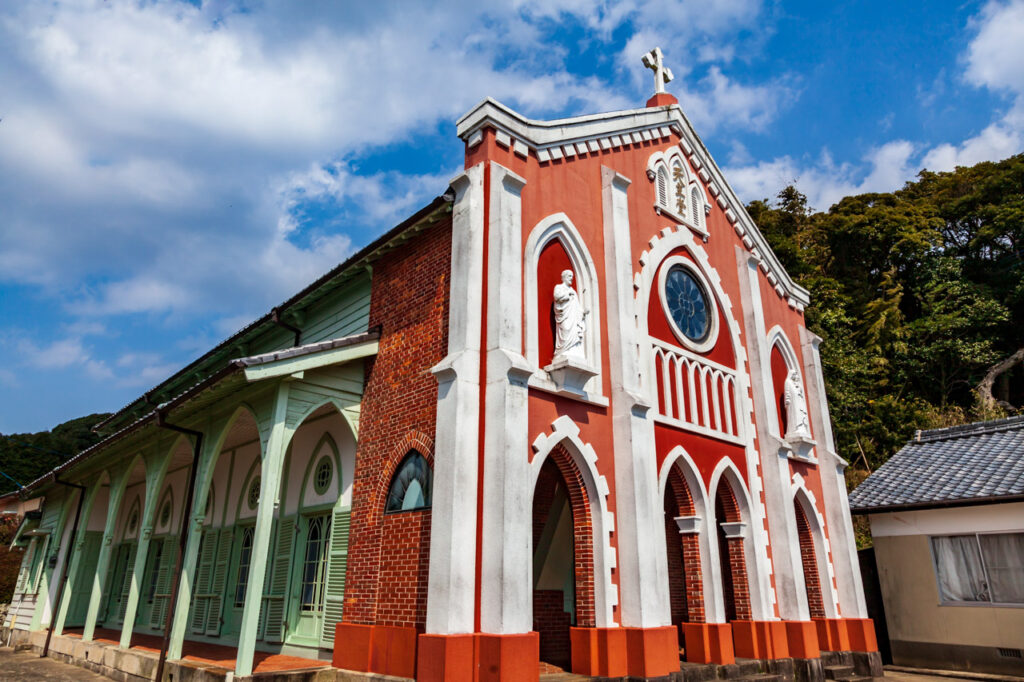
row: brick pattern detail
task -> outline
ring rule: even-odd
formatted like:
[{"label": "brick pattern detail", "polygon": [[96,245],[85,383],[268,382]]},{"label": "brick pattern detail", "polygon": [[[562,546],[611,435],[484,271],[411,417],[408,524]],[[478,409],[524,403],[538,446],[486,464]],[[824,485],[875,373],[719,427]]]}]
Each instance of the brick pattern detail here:
[{"label": "brick pattern detail", "polygon": [[416,247],[393,250],[374,264],[369,325],[382,327],[378,355],[367,363],[356,462],[343,622],[418,627],[425,625],[431,511],[427,510],[384,515],[386,492],[394,470],[410,449],[416,449],[433,464],[433,436],[436,422],[437,382],[429,370],[446,355],[447,345],[451,247],[451,220],[426,229],[416,237]]},{"label": "brick pattern detail", "polygon": [[[752,614],[743,538],[726,538],[720,526],[718,527],[719,555],[722,571],[723,590],[727,620],[752,620]],[[716,496],[716,517],[720,522],[738,522],[742,520],[734,493],[728,481],[723,478],[720,482]]]},{"label": "brick pattern detail", "polygon": [[683,475],[673,466],[669,474],[665,500],[665,528],[668,553],[670,589],[670,603],[672,623],[676,625],[683,622],[704,622],[706,618],[703,589],[703,578],[701,566],[699,536],[695,534],[681,535],[674,520],[676,516],[690,516],[695,514],[695,508],[689,488]]},{"label": "brick pattern detail", "polygon": [[559,445],[549,454],[549,461],[554,463],[566,484],[573,515],[576,625],[580,627],[596,627],[595,591],[594,586],[594,562],[593,523],[583,477],[576,463],[563,446]]},{"label": "brick pattern detail", "polygon": [[564,596],[561,590],[535,590],[533,594],[533,629],[539,634],[540,644],[540,660],[564,669],[569,669],[571,660],[570,637],[571,614],[564,610]]},{"label": "brick pattern detail", "polygon": [[807,597],[810,614],[811,618],[826,618],[823,597],[814,544],[809,524],[801,504],[797,502],[795,506],[797,529]]}]

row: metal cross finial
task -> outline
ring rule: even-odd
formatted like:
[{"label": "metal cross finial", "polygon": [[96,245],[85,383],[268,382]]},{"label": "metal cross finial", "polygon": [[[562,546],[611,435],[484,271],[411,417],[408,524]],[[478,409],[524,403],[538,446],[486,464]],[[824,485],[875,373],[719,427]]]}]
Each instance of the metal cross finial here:
[{"label": "metal cross finial", "polygon": [[672,81],[674,77],[670,69],[663,65],[663,55],[660,47],[655,47],[653,50],[643,56],[642,60],[645,67],[655,72],[655,94],[665,93],[665,84]]}]

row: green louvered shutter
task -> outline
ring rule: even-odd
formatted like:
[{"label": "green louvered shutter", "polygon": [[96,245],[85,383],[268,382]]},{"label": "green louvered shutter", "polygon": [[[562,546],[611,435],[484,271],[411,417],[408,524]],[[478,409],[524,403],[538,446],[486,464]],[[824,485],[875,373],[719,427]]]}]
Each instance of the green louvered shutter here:
[{"label": "green louvered shutter", "polygon": [[270,591],[267,608],[266,637],[267,642],[284,642],[287,595],[295,530],[295,518],[283,519],[279,529],[275,553],[271,559],[273,566]]},{"label": "green louvered shutter", "polygon": [[213,563],[217,540],[217,533],[203,529],[201,536],[199,558],[196,574],[195,585],[190,623],[190,629],[193,634],[201,634],[205,632],[210,601],[210,589],[212,578]]},{"label": "green louvered shutter", "polygon": [[153,606],[150,619],[150,625],[155,629],[161,629],[165,626],[167,613],[169,607],[170,593],[173,582],[177,577],[173,575],[173,571],[178,549],[176,536],[169,536],[164,538],[164,543],[157,575]]},{"label": "green louvered shutter", "polygon": [[233,536],[233,532],[229,529],[223,529],[219,535],[212,571],[211,596],[205,631],[207,635],[218,636],[220,632],[221,618],[225,597],[225,592],[230,563]]},{"label": "green louvered shutter", "polygon": [[98,623],[103,623],[113,615],[111,602],[114,598],[113,594],[117,586],[117,580],[120,576],[118,569],[123,565],[124,557],[124,544],[119,544],[111,553],[111,558],[107,568],[106,584],[103,589],[101,597],[101,604],[98,613]]},{"label": "green louvered shutter", "polygon": [[120,600],[117,618],[117,623],[123,623],[126,615],[126,611],[129,599],[137,552],[137,546],[125,545],[128,555],[125,564],[120,593]]},{"label": "green louvered shutter", "polygon": [[[273,551],[269,552],[265,563],[264,582],[257,628],[257,639],[266,640],[267,624],[267,616],[273,566]],[[270,541],[268,544],[272,551],[276,545],[276,540],[279,530],[279,520],[273,519],[271,527]],[[250,577],[255,567],[251,559],[250,566]]]},{"label": "green louvered shutter", "polygon": [[33,559],[36,550],[37,538],[33,537],[30,541],[28,549],[24,553],[15,589],[15,594],[23,594],[26,589]]},{"label": "green louvered shutter", "polygon": [[335,511],[332,522],[330,544],[326,574],[326,583],[324,605],[324,619],[321,640],[321,647],[334,648],[335,625],[342,620],[343,612],[345,584],[347,568],[347,555],[349,539],[351,509]]}]

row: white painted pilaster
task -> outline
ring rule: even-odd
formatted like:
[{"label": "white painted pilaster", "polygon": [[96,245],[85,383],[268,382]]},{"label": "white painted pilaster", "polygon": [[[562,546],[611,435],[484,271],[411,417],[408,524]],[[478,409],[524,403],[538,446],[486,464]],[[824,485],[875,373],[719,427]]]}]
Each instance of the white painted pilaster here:
[{"label": "white painted pilaster", "polygon": [[484,194],[483,189],[484,167],[482,163],[468,169],[453,180],[451,185],[455,192],[452,222],[451,286],[449,304],[449,344],[447,356],[432,370],[439,383],[436,427],[426,632],[437,634],[472,633],[474,626],[480,388],[479,380],[483,277]]},{"label": "white painted pilaster", "polygon": [[608,168],[602,166],[602,201],[604,226],[610,367],[614,462],[616,486],[616,526],[619,556],[619,596],[622,625],[632,627],[654,627],[670,625],[667,564],[663,522],[663,502],[659,492],[653,425],[647,414],[650,404],[644,399],[640,379],[639,338],[634,307],[630,233],[627,196],[630,180]]},{"label": "white painted pilaster", "polygon": [[744,249],[737,247],[736,252],[747,343],[755,418],[764,484],[765,506],[775,579],[775,591],[780,617],[785,620],[808,620],[809,613],[790,485],[788,456],[777,431],[777,417],[773,406],[774,394],[771,372],[770,349],[767,344],[767,332],[763,311],[757,261]]},{"label": "white painted pilaster", "polygon": [[867,618],[867,612],[844,474],[847,463],[836,453],[829,413],[819,350],[820,338],[801,326],[801,347],[805,369],[807,401],[813,427],[819,442],[819,471],[822,481],[824,512],[838,591],[840,615],[845,618]]},{"label": "white painted pilaster", "polygon": [[532,495],[529,460],[528,415],[528,380],[532,370],[522,354],[522,248],[521,193],[525,180],[498,164],[491,161],[487,249],[488,257],[486,315],[487,342],[485,352],[486,371],[483,493],[485,502],[482,521],[481,628],[483,632],[503,634],[524,633],[532,630],[532,579],[530,555],[532,536]]}]

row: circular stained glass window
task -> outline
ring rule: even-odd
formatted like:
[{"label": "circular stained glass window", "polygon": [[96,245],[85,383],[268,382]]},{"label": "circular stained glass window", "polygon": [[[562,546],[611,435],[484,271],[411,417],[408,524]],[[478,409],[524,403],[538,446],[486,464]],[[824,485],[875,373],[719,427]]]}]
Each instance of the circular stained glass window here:
[{"label": "circular stained glass window", "polygon": [[314,473],[314,488],[316,493],[320,495],[326,493],[331,482],[333,470],[331,461],[329,456],[324,455],[319,461],[316,466]]},{"label": "circular stained glass window", "polygon": [[171,513],[171,503],[168,499],[164,504],[161,510],[159,519],[161,526],[167,526],[170,521]]},{"label": "circular stained glass window", "polygon": [[698,344],[707,340],[712,330],[712,308],[707,294],[702,285],[688,268],[681,265],[672,265],[665,278],[663,294],[667,308],[678,331],[689,340]]},{"label": "circular stained glass window", "polygon": [[249,509],[256,509],[258,505],[260,494],[260,487],[261,481],[259,476],[255,476],[251,482],[247,494],[247,502]]}]

